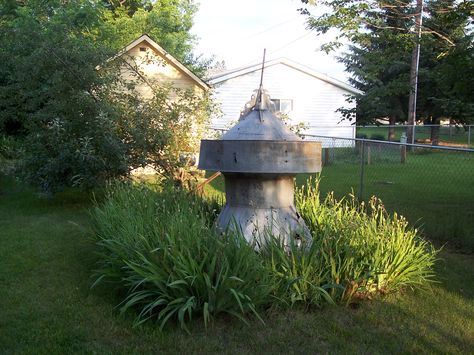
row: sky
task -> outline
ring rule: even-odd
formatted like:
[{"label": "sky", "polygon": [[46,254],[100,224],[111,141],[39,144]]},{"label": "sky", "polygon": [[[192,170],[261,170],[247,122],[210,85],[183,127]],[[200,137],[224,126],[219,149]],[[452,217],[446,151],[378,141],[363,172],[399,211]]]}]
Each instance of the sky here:
[{"label": "sky", "polygon": [[306,29],[305,17],[296,10],[302,6],[301,0],[195,0],[199,5],[199,10],[195,17],[195,23],[191,32],[199,38],[195,53],[208,57],[214,55],[216,60],[224,60],[227,68],[231,69],[261,62],[264,47],[267,51],[266,60],[284,57],[340,80],[347,81],[347,75],[342,64],[338,63],[333,54],[327,54],[319,50],[319,46],[330,38],[317,36],[315,32]]}]

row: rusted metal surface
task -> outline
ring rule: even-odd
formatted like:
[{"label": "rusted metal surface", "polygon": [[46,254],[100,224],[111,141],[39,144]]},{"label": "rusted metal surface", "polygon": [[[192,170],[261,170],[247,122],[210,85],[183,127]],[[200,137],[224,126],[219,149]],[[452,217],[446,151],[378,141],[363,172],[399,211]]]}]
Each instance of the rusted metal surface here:
[{"label": "rusted metal surface", "polygon": [[321,171],[321,143],[312,141],[304,141],[289,129],[272,111],[272,104],[268,96],[261,87],[247,105],[238,123],[225,134],[221,140],[202,140],[201,145],[199,168],[211,171],[220,171],[225,177],[226,204],[217,221],[217,226],[222,232],[228,228],[239,228],[249,243],[258,247],[265,242],[265,238],[269,233],[284,239],[286,245],[293,243],[300,243],[301,239],[311,239],[309,231],[294,205],[294,176],[299,173],[311,173]]}]

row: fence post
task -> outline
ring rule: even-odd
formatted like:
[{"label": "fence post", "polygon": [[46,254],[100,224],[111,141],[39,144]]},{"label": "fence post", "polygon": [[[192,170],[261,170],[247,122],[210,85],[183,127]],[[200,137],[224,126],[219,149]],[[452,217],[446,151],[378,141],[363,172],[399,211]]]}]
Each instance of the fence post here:
[{"label": "fence post", "polygon": [[360,201],[363,199],[364,176],[365,162],[365,140],[361,140],[361,158],[360,177],[359,195],[358,197]]},{"label": "fence post", "polygon": [[468,146],[470,146],[471,142],[471,125],[469,125],[468,128]]},{"label": "fence post", "polygon": [[330,165],[329,164],[330,159],[329,154],[329,148],[325,148],[324,151],[324,166]]},{"label": "fence post", "polygon": [[407,151],[406,142],[407,144],[407,138],[405,134],[402,134],[401,139],[400,137],[400,142],[404,144],[400,146],[401,158],[401,162],[403,165],[406,161]]},{"label": "fence post", "polygon": [[406,145],[402,145],[400,148],[401,156],[401,162],[402,164],[406,163],[407,151]]}]

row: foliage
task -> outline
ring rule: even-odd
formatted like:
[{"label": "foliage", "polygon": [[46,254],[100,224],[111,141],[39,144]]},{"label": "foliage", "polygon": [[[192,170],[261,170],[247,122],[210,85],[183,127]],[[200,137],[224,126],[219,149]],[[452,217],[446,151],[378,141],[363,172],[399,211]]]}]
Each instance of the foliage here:
[{"label": "foliage", "polygon": [[178,181],[180,172],[185,171],[189,168],[189,158],[199,151],[200,139],[203,135],[208,122],[213,105],[207,94],[197,95],[189,90],[183,90],[147,81],[154,91],[151,99],[142,99],[135,91],[124,93],[118,90],[113,95],[113,100],[120,111],[120,115],[117,120],[117,124],[120,129],[120,134],[127,148],[126,153],[130,169],[139,167],[152,166],[159,174],[168,179]]},{"label": "foliage", "polygon": [[337,301],[351,303],[353,299],[371,297],[375,294],[398,291],[407,287],[415,288],[432,281],[434,277],[433,268],[437,253],[431,244],[418,236],[416,230],[409,228],[407,220],[395,213],[391,216],[387,213],[381,201],[374,197],[369,200],[366,207],[352,196],[347,200],[336,200],[332,194],[328,194],[324,202],[320,202],[318,180],[313,186],[310,182],[306,188],[300,187],[296,193],[296,205],[311,231],[313,236],[311,248],[316,250],[314,260],[323,260],[322,265],[326,268],[328,284],[334,286],[330,290],[331,297]]},{"label": "foliage", "polygon": [[[392,125],[399,121],[405,121],[407,116],[408,97],[410,92],[410,53],[416,42],[414,19],[416,14],[414,3],[409,1],[354,1],[350,0],[336,1],[310,1],[305,0],[301,2],[322,5],[326,9],[316,15],[311,14],[311,7],[306,7],[300,10],[308,16],[308,27],[319,33],[325,33],[331,30],[337,30],[334,41],[326,44],[322,47],[328,51],[341,47],[345,42],[349,41],[348,51],[339,58],[345,65],[348,72],[352,74],[351,84],[361,90],[363,94],[350,96],[348,102],[357,102],[357,107],[351,109],[341,108],[340,111],[346,119],[356,119],[363,123],[371,123],[378,119],[388,119]],[[417,113],[420,119],[433,123],[439,123],[440,117],[447,117],[463,123],[472,122],[472,90],[468,87],[472,81],[470,69],[474,62],[472,51],[472,17],[474,5],[473,1],[427,0],[425,4],[424,20],[422,30]],[[393,139],[393,131],[388,138]],[[461,71],[454,68],[467,68]]]},{"label": "foliage", "polygon": [[126,290],[127,294],[122,304],[122,312],[132,307],[139,309],[138,323],[157,316],[161,329],[170,318],[178,319],[182,327],[196,315],[202,316],[206,325],[217,314],[226,313],[241,319],[248,311],[258,316],[256,310],[269,292],[268,280],[262,270],[262,261],[242,237],[225,236],[221,239],[213,232],[211,223],[215,212],[209,205],[182,191],[155,191],[142,187],[136,188],[122,185],[113,189],[104,205],[94,210],[98,243],[102,251],[101,264],[96,272],[97,282],[105,280],[114,282]]},{"label": "foliage", "polygon": [[211,65],[212,59],[193,56],[192,50],[197,38],[190,33],[193,23],[193,18],[198,9],[193,0],[159,0],[157,1],[130,1],[124,2],[108,1],[107,7],[111,10],[106,12],[104,18],[104,32],[103,37],[113,48],[117,50],[125,46],[143,34],[148,34],[154,39],[168,52],[187,66],[199,76],[203,76],[207,68]]},{"label": "foliage", "polygon": [[98,75],[95,66],[111,54],[94,41],[90,31],[99,27],[100,17],[94,5],[88,2],[74,2],[62,7],[59,2],[44,3],[33,1],[23,6],[17,5],[2,32],[2,59],[7,65],[7,70],[2,73],[1,99],[2,121],[18,122],[25,134],[25,159],[19,173],[28,181],[46,191],[53,191],[68,185],[92,186],[110,177],[125,174],[128,168],[120,158],[124,152],[120,139],[114,127],[111,107],[107,99],[107,84],[111,81],[111,77]]},{"label": "foliage", "polygon": [[97,242],[100,252],[99,264],[95,272],[96,284],[110,282],[125,293],[122,304],[122,312],[132,307],[138,310],[137,324],[153,317],[162,327],[172,319],[177,319],[183,328],[195,316],[201,317],[206,325],[218,314],[227,313],[244,321],[249,313],[260,319],[261,310],[266,308],[319,307],[327,303],[348,304],[380,294],[398,291],[407,287],[417,288],[431,281],[434,276],[433,269],[436,253],[432,246],[418,237],[416,231],[408,229],[405,219],[388,216],[381,203],[376,200],[370,202],[368,211],[353,201],[337,201],[330,195],[324,203],[320,203],[317,187],[310,184],[307,188],[297,190],[297,204],[313,235],[313,242],[300,248],[294,245],[290,250],[283,248],[280,239],[267,235],[268,242],[260,253],[255,252],[239,233],[227,233],[219,237],[213,228],[218,206],[182,191],[165,188],[152,189],[142,186],[119,185],[112,189],[104,203],[96,206],[93,213]]},{"label": "foliage", "polygon": [[11,175],[14,173],[18,159],[20,159],[22,155],[22,149],[21,144],[18,139],[8,135],[0,135],[0,173],[6,175]]},{"label": "foliage", "polygon": [[11,136],[7,135],[0,135],[0,158],[7,159],[18,159],[21,154],[21,144],[18,140]]},{"label": "foliage", "polygon": [[[350,46],[348,52],[343,54],[339,59],[346,67],[346,71],[352,74],[349,82],[364,93],[354,95],[349,101],[355,100],[358,104],[353,109],[340,109],[346,119],[355,120],[360,124],[365,123],[373,123],[378,119],[389,118],[390,124],[405,119],[408,102],[410,66],[410,52],[412,45],[409,29],[411,25],[406,9],[407,3],[395,1],[392,7],[388,7],[377,14],[377,21],[381,24],[378,26],[368,27],[368,31],[357,36],[357,42]],[[393,26],[399,28],[396,33],[392,30]]]},{"label": "foliage", "polygon": [[[172,175],[180,166],[178,150],[193,151],[207,114],[209,101],[205,96],[197,97],[190,93],[162,86],[154,89],[155,97],[145,102],[133,88],[138,82],[131,84],[124,81],[120,74],[123,69],[121,60],[107,61],[115,52],[120,34],[119,27],[120,16],[125,16],[130,25],[138,23],[133,16],[150,10],[140,8],[132,14],[119,14],[121,9],[110,10],[97,1],[77,1],[64,3],[58,0],[46,2],[34,0],[26,3],[9,2],[1,7],[0,59],[4,64],[0,69],[0,131],[6,134],[23,137],[25,154],[18,171],[22,178],[48,193],[55,192],[69,186],[91,187],[101,185],[111,178],[126,176],[133,169],[153,162],[161,171]],[[173,44],[181,55],[190,50],[189,39],[177,34],[189,30],[192,13],[174,3],[162,1],[160,6],[167,6],[168,10],[160,13],[160,21],[167,17],[174,18],[177,12],[188,17],[188,25],[179,29],[161,28],[163,36],[169,32],[176,33]],[[165,99],[170,96],[177,98],[173,103]],[[160,7],[155,3],[156,12]]]},{"label": "foliage", "polygon": [[438,124],[443,117],[451,118],[455,122],[471,124],[474,122],[474,95],[470,85],[474,79],[473,73],[474,63],[474,49],[472,45],[474,38],[474,33],[470,24],[472,20],[472,14],[467,9],[455,11],[445,11],[449,9],[457,9],[458,4],[451,0],[428,1],[427,8],[428,15],[425,22],[429,27],[449,38],[450,42],[440,41],[435,34],[427,34],[422,38],[421,47],[419,89],[420,93],[419,102],[419,113],[427,123]]}]

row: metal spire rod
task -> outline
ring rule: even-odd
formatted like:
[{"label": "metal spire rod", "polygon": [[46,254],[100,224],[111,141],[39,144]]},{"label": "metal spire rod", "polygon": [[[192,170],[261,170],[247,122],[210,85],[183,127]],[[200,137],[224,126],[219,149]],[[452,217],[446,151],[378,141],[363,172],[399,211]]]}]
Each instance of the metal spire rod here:
[{"label": "metal spire rod", "polygon": [[265,67],[265,60],[266,52],[266,48],[264,48],[263,57],[261,73],[260,86],[259,85],[260,90],[262,89],[263,79],[263,75]]},{"label": "metal spire rod", "polygon": [[262,65],[261,74],[260,83],[258,91],[258,97],[257,95],[256,105],[258,105],[259,109],[259,117],[261,123],[263,120],[261,109],[262,102],[263,86],[263,77],[265,66],[265,60],[266,52],[266,48],[264,48],[263,55]]}]

